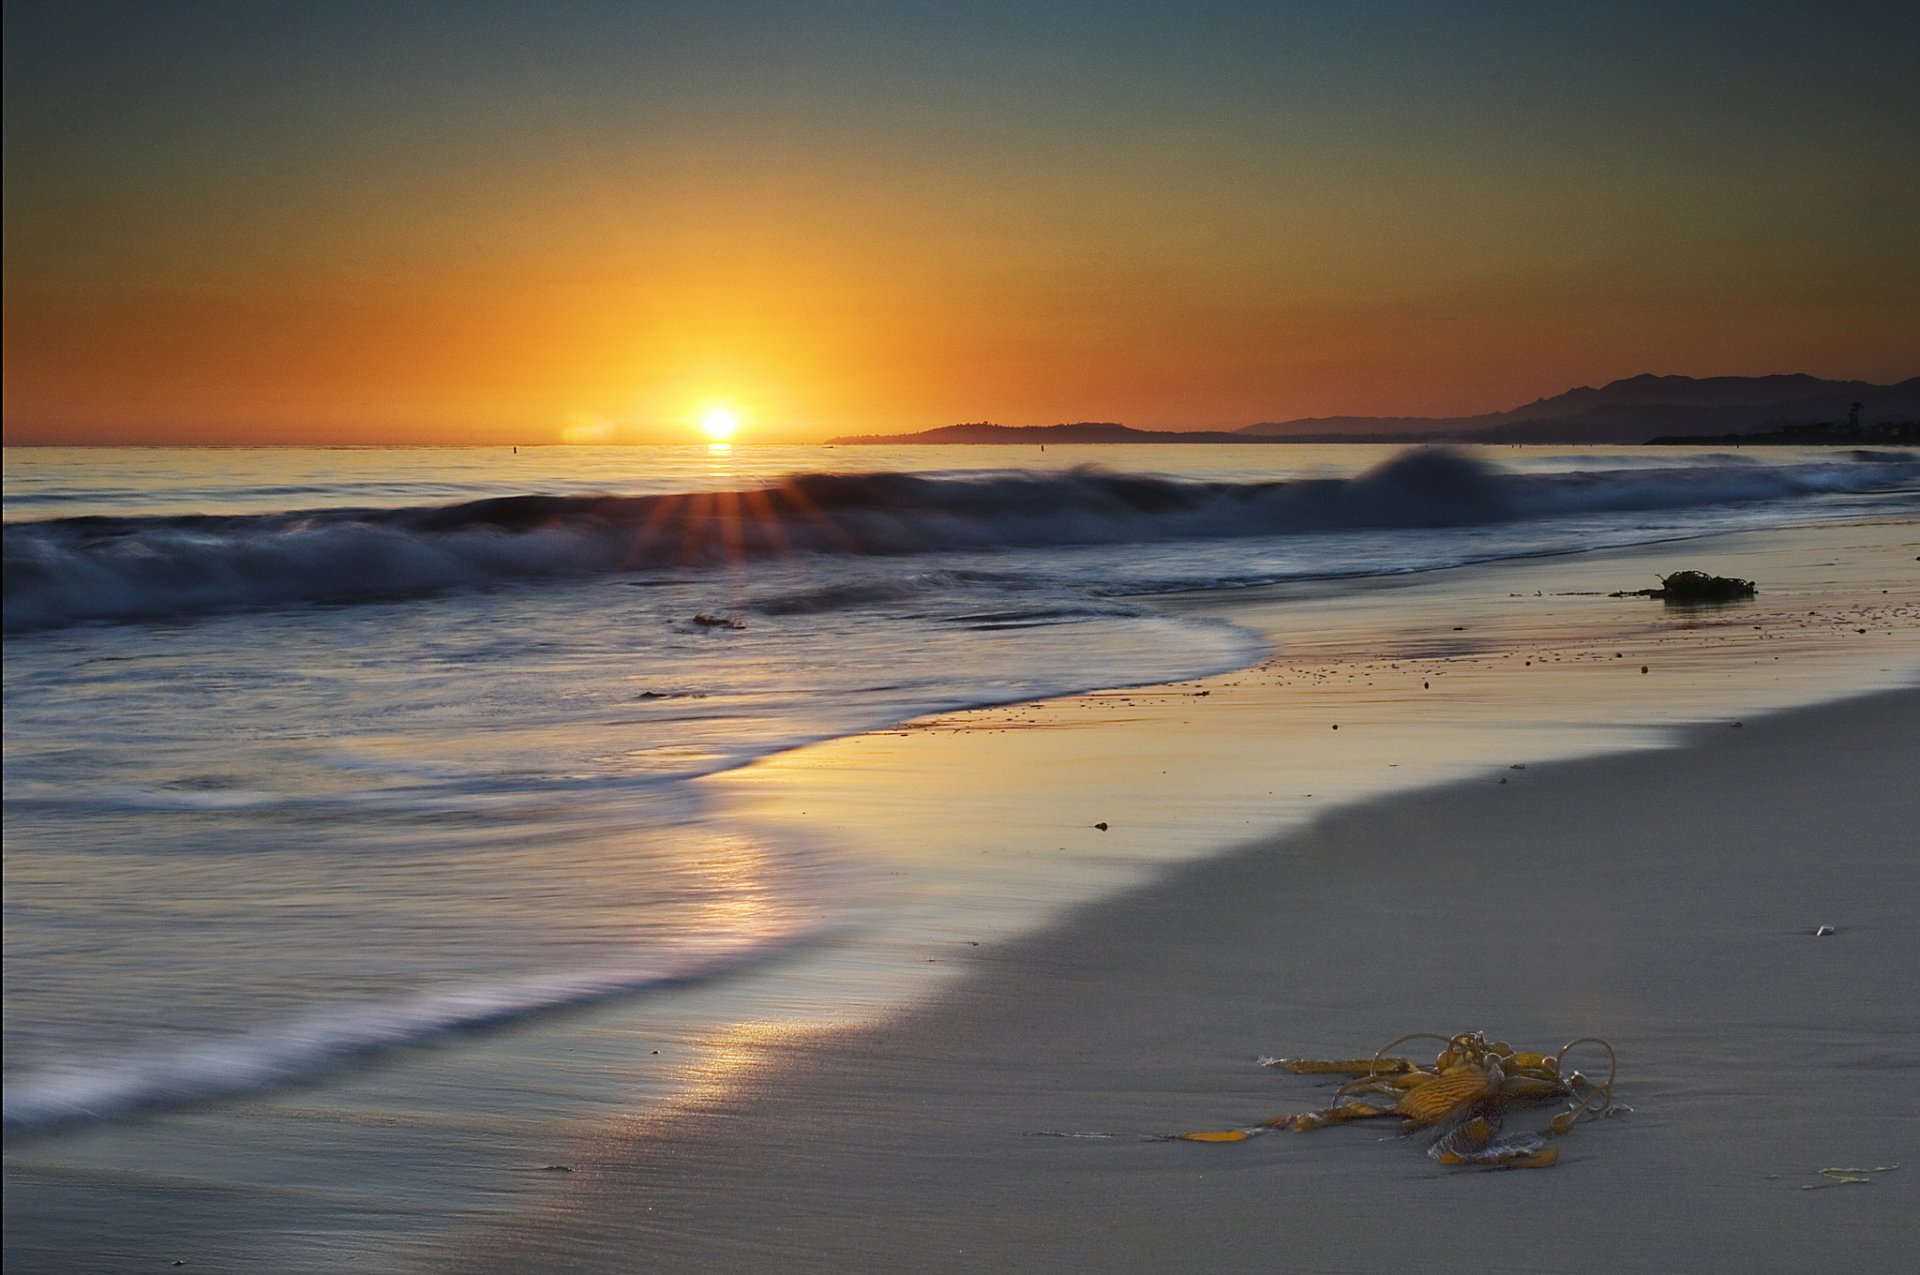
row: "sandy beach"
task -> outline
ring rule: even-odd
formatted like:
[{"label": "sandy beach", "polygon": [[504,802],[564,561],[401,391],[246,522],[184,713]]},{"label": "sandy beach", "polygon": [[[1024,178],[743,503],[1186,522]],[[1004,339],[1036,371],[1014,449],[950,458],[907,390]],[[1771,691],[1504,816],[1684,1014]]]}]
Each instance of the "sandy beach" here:
[{"label": "sandy beach", "polygon": [[[1908,691],[1692,732],[1685,748],[1534,767],[1506,782],[1467,782],[1336,812],[1301,833],[1175,872],[1149,889],[1084,909],[1044,935],[992,949],[959,986],[886,1027],[817,1038],[742,1041],[712,1095],[673,1115],[639,1120],[590,1148],[553,1206],[507,1230],[477,1236],[458,1270],[1380,1270],[1444,1258],[1492,1271],[1896,1269],[1920,1250],[1920,1100],[1905,1083],[1920,1065],[1920,1016],[1909,990],[1920,975],[1920,871],[1911,830],[1920,824],[1920,692]],[[1143,1141],[1140,1135],[1247,1122],[1318,1103],[1325,1087],[1253,1065],[1258,1054],[1362,1054],[1406,1031],[1477,1028],[1543,1047],[1595,1032],[1619,1048],[1624,1116],[1576,1129],[1554,1171],[1452,1174],[1429,1163],[1419,1143],[1365,1126],[1218,1146]],[[1861,1185],[1831,1186],[1818,1168],[1898,1166]]]},{"label": "sandy beach", "polygon": [[[1920,690],[1650,731],[1647,724],[1703,719],[1714,703],[1776,709],[1795,683],[1761,641],[1793,642],[1801,695],[1817,695],[1834,624],[1795,640],[1784,628],[1806,598],[1850,591],[1868,636],[1893,637],[1889,681],[1907,677],[1911,598],[1878,596],[1835,574],[1842,539],[1912,556],[1907,528],[1718,543],[1715,563],[1766,553],[1782,583],[1769,609],[1681,620],[1654,612],[1618,652],[1547,636],[1528,572],[1583,586],[1653,554],[1603,555],[1446,581],[1486,609],[1519,607],[1497,637],[1413,667],[1357,658],[1327,617],[1261,671],[1128,701],[1120,720],[1082,733],[1044,729],[1098,705],[1041,705],[956,728],[809,749],[736,778],[769,808],[839,793],[842,827],[896,828],[911,807],[928,841],[1014,828],[1052,802],[1080,810],[1089,785],[1015,781],[1045,751],[1096,757],[1099,795],[1125,812],[1213,810],[1217,832],[1257,808],[1271,825],[1275,802],[1227,801],[1178,764],[1202,738],[1210,783],[1246,790],[1317,755],[1326,776],[1406,763],[1452,779],[1411,793],[1366,797],[1270,836],[1078,910],[1037,935],[978,946],[934,931],[906,960],[963,962],[967,972],[903,1017],[838,1031],[744,1029],[721,1047],[686,1101],[580,1138],[552,1200],[510,1223],[475,1228],[448,1270],[1371,1270],[1442,1258],[1512,1271],[1870,1269],[1920,1254],[1920,1100],[1902,1085],[1920,1065],[1920,1012],[1908,990],[1920,972],[1920,871],[1912,829],[1920,824]],[[1213,1147],[1150,1140],[1180,1130],[1245,1124],[1324,1103],[1329,1086],[1256,1066],[1259,1055],[1363,1056],[1404,1032],[1481,1030],[1539,1049],[1598,1034],[1619,1049],[1621,1117],[1579,1127],[1553,1171],[1456,1174],[1429,1162],[1422,1141],[1369,1125]],[[930,775],[991,753],[1007,802],[955,828]],[[1458,678],[1458,698],[1424,737],[1408,720],[1413,691],[1376,692],[1388,669]],[[1648,650],[1664,658],[1666,713],[1579,691],[1583,677],[1634,678]],[[1502,718],[1534,759],[1489,767],[1482,741],[1462,727],[1463,701]],[[1594,742],[1638,720],[1640,750],[1595,759],[1538,760]],[[1339,708],[1343,722],[1271,723],[1281,704]],[[1839,1186],[1820,1168],[1884,1169]],[[1365,620],[1389,654],[1397,641],[1375,611]],[[1532,728],[1514,730],[1521,694],[1535,698]],[[1170,778],[1141,765],[1158,748]],[[1543,682],[1515,691],[1537,660]]]}]

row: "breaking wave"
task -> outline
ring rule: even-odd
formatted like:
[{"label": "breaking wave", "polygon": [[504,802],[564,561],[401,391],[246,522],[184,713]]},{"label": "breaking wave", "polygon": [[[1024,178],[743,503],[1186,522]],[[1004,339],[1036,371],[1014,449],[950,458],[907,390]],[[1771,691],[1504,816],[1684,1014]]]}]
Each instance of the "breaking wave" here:
[{"label": "breaking wave", "polygon": [[1517,474],[1447,450],[1419,448],[1357,476],[1262,482],[1205,482],[1091,469],[937,477],[904,473],[798,475],[751,490],[638,496],[517,495],[429,507],[330,509],[266,515],[71,518],[9,523],[5,529],[5,627],[15,633],[87,621],[187,615],[292,604],[385,600],[512,581],[575,577],[662,567],[690,567],[792,554],[891,556],[957,551],[1271,536],[1357,530],[1472,526],[1598,513],[1678,509],[1908,489],[1920,484],[1920,460],[1908,454],[1864,454],[1833,462],[1780,466],[1744,464]]}]

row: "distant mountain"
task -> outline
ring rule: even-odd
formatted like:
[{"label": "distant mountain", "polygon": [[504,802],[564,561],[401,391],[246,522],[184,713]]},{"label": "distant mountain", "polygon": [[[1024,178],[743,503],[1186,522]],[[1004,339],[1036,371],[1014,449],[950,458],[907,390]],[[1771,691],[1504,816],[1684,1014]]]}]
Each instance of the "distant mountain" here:
[{"label": "distant mountain", "polygon": [[1855,402],[1862,405],[1861,424],[1867,428],[1920,419],[1920,376],[1888,386],[1861,381],[1833,381],[1802,374],[1749,377],[1634,376],[1599,387],[1582,387],[1503,412],[1452,418],[1366,417],[1311,418],[1250,426],[1239,432],[1250,437],[1296,441],[1462,442],[1467,443],[1639,444],[1661,435],[1731,435],[1769,431],[1784,425],[1846,422]]},{"label": "distant mountain", "polygon": [[[1750,377],[1633,376],[1597,388],[1581,387],[1503,412],[1451,418],[1335,416],[1256,424],[1234,431],[1147,431],[1109,422],[1010,427],[984,422],[954,425],[908,434],[849,436],[827,440],[832,444],[1039,444],[1333,442],[1638,445],[1660,438],[1707,436],[1727,442],[1791,427],[1793,437],[1816,441],[1893,435],[1892,426],[1920,421],[1920,376],[1890,385],[1791,374]],[[1803,428],[1817,425],[1852,426],[1852,433]]]}]

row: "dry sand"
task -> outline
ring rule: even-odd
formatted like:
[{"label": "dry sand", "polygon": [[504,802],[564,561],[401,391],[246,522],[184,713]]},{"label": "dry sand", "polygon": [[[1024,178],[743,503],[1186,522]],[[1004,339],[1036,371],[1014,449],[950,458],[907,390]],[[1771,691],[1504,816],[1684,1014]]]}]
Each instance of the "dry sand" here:
[{"label": "dry sand", "polygon": [[[981,949],[971,973],[884,1026],[780,1040],[749,1034],[716,1065],[710,1089],[674,1111],[638,1117],[578,1150],[567,1185],[537,1212],[471,1235],[451,1269],[638,1271],[1376,1271],[1419,1267],[1492,1271],[1775,1271],[1912,1269],[1920,1255],[1920,754],[1920,691],[1909,690],[1691,731],[1685,748],[1546,764],[1338,810],[1293,834],[1173,871],[1150,886],[1083,908],[1043,934]],[[1532,1048],[1599,1033],[1619,1047],[1624,1116],[1576,1129],[1554,1170],[1455,1174],[1432,1165],[1417,1143],[1367,1125],[1218,1146],[1147,1141],[1139,1136],[1243,1122],[1320,1103],[1323,1086],[1255,1066],[1258,1054],[1363,1054],[1404,1031],[1480,1028]],[[1897,1165],[1859,1185],[1833,1186],[1817,1169]]]}]

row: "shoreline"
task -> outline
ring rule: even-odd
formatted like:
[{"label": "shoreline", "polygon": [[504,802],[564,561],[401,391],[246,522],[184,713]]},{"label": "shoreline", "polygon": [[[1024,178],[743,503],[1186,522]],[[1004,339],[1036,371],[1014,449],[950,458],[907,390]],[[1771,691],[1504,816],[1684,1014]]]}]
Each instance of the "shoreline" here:
[{"label": "shoreline", "polygon": [[[824,839],[874,879],[909,877],[903,908],[860,939],[713,990],[699,1012],[674,997],[611,1004],[407,1057],[313,1087],[113,1126],[9,1158],[9,1256],[43,1269],[89,1269],[163,1252],[209,1270],[326,1270],[336,1256],[408,1271],[512,1247],[593,1180],[611,1132],[757,1094],[770,1138],[791,1135],[779,1069],[821,1031],[888,1032],[1090,909],[1238,854],[1251,836],[1286,840],[1316,821],[1456,782],[1528,781],[1554,758],[1669,755],[1676,726],[1912,683],[1920,658],[1920,592],[1879,588],[1920,553],[1920,524],[1899,520],[1771,531],[1486,564],[1412,576],[1164,597],[1167,608],[1230,619],[1268,634],[1276,650],[1258,664],[1206,679],[956,713],[800,749],[704,781],[730,820]],[[1586,585],[1638,583],[1637,570],[1673,558],[1762,579],[1760,603],[1706,613],[1594,598]],[[1277,1091],[1234,1059],[1214,1069],[1172,1127],[1201,1127],[1272,1112],[1231,1109],[1227,1096]],[[1549,1044],[1505,1020],[1395,1023],[1378,1038],[1247,1039],[1250,1054],[1370,1048],[1407,1030],[1493,1028],[1529,1045]],[[367,1216],[373,1190],[353,1175],[369,1151],[397,1161],[406,1203]],[[927,1042],[887,1068],[909,1089],[941,1051]],[[111,1214],[111,1227],[49,1222],[46,1208]],[[1087,992],[1103,995],[1103,971],[1068,964]],[[993,1088],[951,1073],[943,1080],[994,1104]],[[66,1265],[29,1260],[64,1238]],[[844,1093],[831,1100],[857,1116],[865,1100]],[[914,1166],[917,1149],[890,1151],[895,1165]],[[259,1194],[248,1168],[282,1184]],[[910,1253],[872,1263],[920,1268]],[[330,1163],[325,1147],[365,1143]],[[1742,555],[1767,561],[1768,572],[1741,569]],[[490,1211],[520,1219],[492,1231]],[[701,1178],[667,1188],[698,1194]],[[615,1192],[599,1208],[626,1210]],[[547,1162],[579,1173],[544,1175]]]},{"label": "shoreline", "polygon": [[[1137,953],[1204,946],[1249,890],[1236,883],[1185,916],[1149,912],[1167,885],[1226,872],[1350,820],[1385,817],[1418,827],[1448,794],[1519,795],[1546,774],[1637,773],[1618,814],[1643,822],[1663,798],[1649,780],[1705,744],[1762,738],[1826,712],[1914,719],[1915,598],[1901,566],[1915,557],[1912,523],[1739,535],[1393,579],[1332,603],[1311,586],[1192,596],[1170,604],[1245,621],[1277,637],[1277,653],[1257,667],[1199,682],[952,716],[775,760],[722,781],[752,813],[787,819],[824,803],[854,841],[908,826],[933,856],[987,839],[1020,893],[1048,896],[1045,874],[1020,876],[1019,846],[1041,841],[1117,884],[1037,931],[968,950],[963,932],[937,923],[899,941],[898,963],[960,962],[959,983],[936,984],[921,1004],[819,1036],[808,1028],[747,1027],[724,1040],[685,1103],[582,1133],[587,1157],[620,1147],[602,1190],[583,1175],[505,1232],[483,1232],[448,1269],[481,1269],[533,1234],[596,1270],[595,1234],[623,1253],[657,1250],[690,1270],[733,1263],[807,1269],[816,1242],[821,1268],[999,1269],[1079,1260],[1045,1236],[1129,1222],[1099,1214],[1104,1198],[1055,1186],[1051,1174],[1110,1174],[1111,1166],[1058,1158],[1039,1178],[1006,1181],[997,1166],[1045,1130],[1159,1132],[1253,1121],[1318,1094],[1281,1088],[1247,1062],[1256,1054],[1364,1052],[1406,1031],[1486,1028],[1539,1047],[1595,1031],[1642,1054],[1637,1037],[1579,1011],[1435,1015],[1419,1003],[1385,1014],[1291,966],[1258,980],[1258,947],[1227,942],[1207,977],[1155,999]],[[1564,864],[1565,846],[1605,832],[1598,818],[1532,817],[1550,852],[1519,885],[1484,870],[1436,883],[1404,911],[1428,926],[1454,905],[1492,910],[1444,943],[1486,950],[1409,1002],[1497,970],[1503,910],[1556,906],[1647,918],[1620,936],[1614,963],[1644,960],[1670,896],[1743,899],[1738,828],[1763,837],[1788,824],[1752,816],[1752,806],[1810,784],[1801,819],[1853,820],[1885,834],[1900,827],[1873,785],[1850,801],[1794,759],[1773,779],[1734,776],[1735,821],[1698,829],[1707,855],[1694,885],[1606,876],[1603,844],[1586,870]],[[1324,866],[1324,875],[1286,883],[1317,890],[1317,909],[1304,916],[1320,972],[1384,993],[1423,952],[1366,929],[1367,871]],[[1759,576],[1761,604],[1696,611],[1597,599],[1594,588],[1663,562]],[[1171,1081],[1163,1067],[1103,1077],[1099,1060],[1139,1050],[1108,1025],[1122,1022],[1192,1069]],[[1004,1219],[945,1205],[984,1191],[1016,1220],[1032,1253],[1003,1245],[975,1261],[956,1237],[1006,1232]],[[1719,1110],[1722,1123],[1765,1122],[1798,1092],[1778,1075],[1746,1098],[1758,1114]],[[1186,1001],[1244,1022],[1230,1050],[1194,1054],[1206,1033]],[[1378,1269],[1428,1252],[1401,1246],[1352,1263],[1331,1247],[1301,1269]],[[1182,1246],[1141,1261],[1137,1234],[1100,1260],[1124,1268],[1193,1266]],[[1260,1018],[1276,987],[1316,1029],[1281,1038]],[[1355,1200],[1425,1178],[1429,1164],[1415,1153],[1380,1182],[1348,1181]],[[1079,952],[1083,917],[1132,914],[1102,935],[1105,962]],[[956,1169],[941,1143],[986,1131],[1005,1138]],[[1039,1090],[1061,1106],[1028,1106],[1029,1128],[994,1123],[999,1107]],[[926,1222],[893,1247],[856,1238],[898,1216]],[[852,1131],[874,1137],[875,1172],[834,1151]],[[1891,637],[1882,677],[1863,677],[1860,640]],[[1169,1031],[1124,1004],[1128,986],[1190,1031]],[[1704,1161],[1725,1166],[1718,1126],[1692,1128]],[[1305,793],[1261,790],[1255,775],[1282,765]],[[1203,842],[1219,853],[1183,863],[1156,842]],[[1656,1088],[1712,1091],[1712,1076],[1654,1076]],[[1750,1070],[1768,1042],[1736,1039],[1732,1055]],[[1898,986],[1877,957],[1861,960],[1860,978]],[[1623,1101],[1650,1078],[1635,1058],[1623,1074]],[[592,1220],[642,1211],[631,1229],[601,1232]],[[1189,1234],[1192,1252],[1231,1267],[1234,1257]],[[1691,975],[1670,962],[1642,981],[1656,987]],[[1573,787],[1580,800],[1603,806],[1610,781]],[[844,1195],[781,1211],[773,1203],[831,1190]],[[1215,1160],[1187,1166],[1217,1176],[1251,1161]],[[1887,884],[1895,899],[1920,900],[1910,875]],[[1231,1005],[1211,993],[1229,980],[1251,988]],[[1559,1268],[1538,1254],[1514,1254],[1515,1269]],[[1300,1184],[1269,1184],[1275,1195],[1245,1202],[1256,1213]],[[1871,1189],[1913,1199],[1896,1172]],[[1062,1017],[1040,1021],[1022,1008],[1038,998]],[[793,1176],[770,1176],[761,1162],[776,1151]],[[1367,1229],[1369,1219],[1351,1210],[1333,1231]],[[985,1060],[951,1043],[960,1023]],[[1144,1217],[1167,1211],[1152,1195],[1133,1202]],[[1267,831],[1252,851],[1240,826]],[[903,1199],[895,1174],[923,1186]],[[1142,1095],[1168,1096],[1148,1117]],[[1110,829],[1082,822],[1114,810]],[[1702,1248],[1694,1264],[1725,1267]],[[1083,1087],[1110,1103],[1076,1102]],[[1900,1048],[1898,1031],[1870,1048]],[[1049,1058],[1055,1075],[1025,1074]],[[1582,1207],[1562,1196],[1549,1213]]]},{"label": "shoreline", "polygon": [[[743,1037],[710,1092],[671,1112],[639,1115],[587,1142],[563,1190],[509,1225],[477,1229],[445,1270],[567,1269],[1005,1270],[1230,1269],[1375,1270],[1448,1252],[1489,1270],[1802,1269],[1920,1253],[1920,1182],[1911,1135],[1920,1099],[1896,1081],[1919,1062],[1920,1016],[1902,990],[1920,976],[1920,862],[1907,843],[1920,810],[1909,776],[1920,761],[1920,688],[1690,730],[1682,747],[1544,764],[1509,782],[1466,780],[1338,809],[1296,832],[1171,870],[1151,886],[1078,908],[1055,927],[990,948],[960,982],[884,1023],[795,1039]],[[1618,1097],[1633,1113],[1575,1131],[1553,1172],[1450,1175],[1394,1136],[1362,1127],[1220,1147],[1141,1141],[1142,1135],[1250,1122],[1323,1101],[1322,1086],[1253,1066],[1259,1053],[1364,1054],[1405,1031],[1481,1029],[1547,1049],[1580,1034],[1606,1035],[1622,1054]],[[1822,1166],[1876,1167],[1907,1162],[1862,1184],[1828,1190]]]}]

